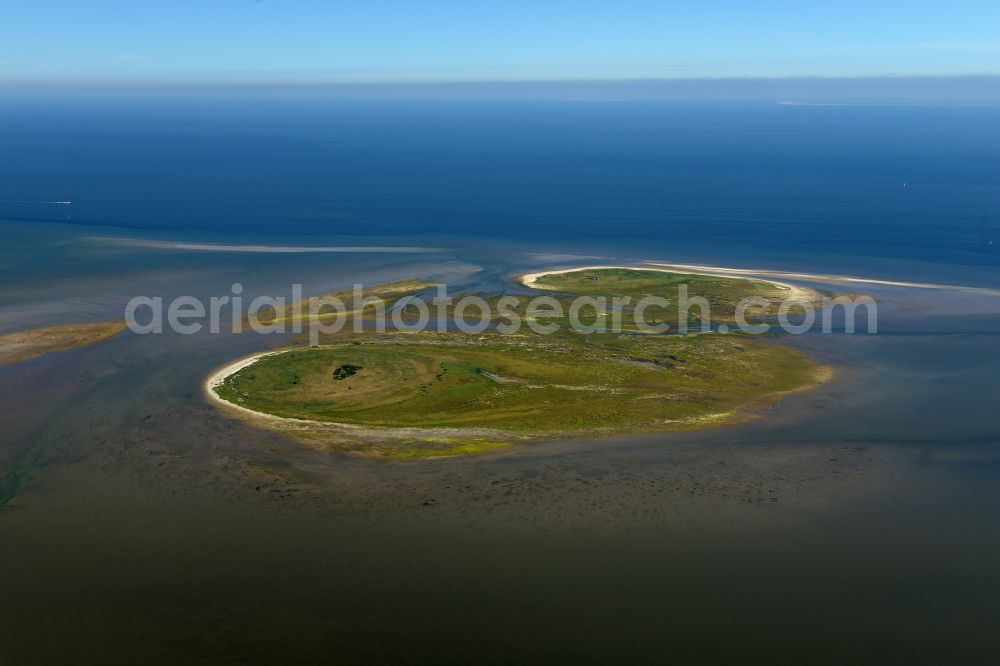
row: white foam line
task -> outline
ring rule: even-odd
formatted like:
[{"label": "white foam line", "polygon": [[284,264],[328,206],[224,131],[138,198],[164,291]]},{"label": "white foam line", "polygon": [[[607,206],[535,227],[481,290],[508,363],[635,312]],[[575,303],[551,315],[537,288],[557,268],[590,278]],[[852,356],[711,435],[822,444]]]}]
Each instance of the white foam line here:
[{"label": "white foam line", "polygon": [[92,242],[143,248],[191,251],[262,253],[427,253],[444,252],[444,248],[413,246],[289,246],[198,243],[107,237],[90,237]]},{"label": "white foam line", "polygon": [[991,288],[931,283],[896,281],[848,276],[791,272],[768,269],[736,268],[682,264],[672,264],[657,262],[648,262],[649,264],[669,269],[706,274],[747,275],[764,275],[772,277],[813,281],[824,283],[847,284],[863,284],[920,289],[947,290],[962,291],[996,295],[1000,295],[1000,290]]},{"label": "white foam line", "polygon": [[20,201],[0,200],[0,204],[22,204],[45,205],[71,205],[73,201]]}]

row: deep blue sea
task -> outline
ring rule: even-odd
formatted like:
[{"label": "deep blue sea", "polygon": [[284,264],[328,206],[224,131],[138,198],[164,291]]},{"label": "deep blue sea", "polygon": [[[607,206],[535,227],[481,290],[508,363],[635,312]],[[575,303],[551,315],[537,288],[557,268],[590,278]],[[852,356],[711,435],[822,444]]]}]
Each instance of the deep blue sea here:
[{"label": "deep blue sea", "polygon": [[[772,104],[567,101],[354,100],[313,97],[49,97],[7,97],[0,100],[0,219],[68,222],[154,236],[226,239],[242,237],[290,238],[448,236],[458,239],[502,239],[580,249],[588,245],[666,259],[767,260],[784,267],[850,269],[861,264],[884,277],[901,277],[885,261],[911,261],[944,266],[976,283],[990,282],[1000,261],[1000,116],[993,107],[799,106]],[[73,205],[21,203],[67,200]]]}]

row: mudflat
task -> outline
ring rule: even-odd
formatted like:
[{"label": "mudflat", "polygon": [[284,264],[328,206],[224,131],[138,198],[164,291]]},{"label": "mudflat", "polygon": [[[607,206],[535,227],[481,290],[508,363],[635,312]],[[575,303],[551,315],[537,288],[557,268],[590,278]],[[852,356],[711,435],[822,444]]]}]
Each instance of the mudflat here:
[{"label": "mudflat", "polygon": [[105,321],[103,322],[67,324],[19,331],[0,336],[0,366],[22,362],[49,353],[92,345],[114,338],[126,327],[124,321]]}]

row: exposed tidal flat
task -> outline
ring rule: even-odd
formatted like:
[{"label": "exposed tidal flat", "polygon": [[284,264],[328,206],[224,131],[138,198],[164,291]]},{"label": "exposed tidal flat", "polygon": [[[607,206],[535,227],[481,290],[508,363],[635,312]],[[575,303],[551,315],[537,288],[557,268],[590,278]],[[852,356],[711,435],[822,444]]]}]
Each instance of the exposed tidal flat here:
[{"label": "exposed tidal flat", "polygon": [[83,347],[109,340],[126,329],[124,321],[113,321],[84,324],[65,324],[42,328],[26,330],[0,335],[0,365],[17,363],[50,353]]},{"label": "exposed tidal flat", "polygon": [[[988,631],[996,622],[1000,439],[995,413],[1000,307],[987,295],[884,286],[870,289],[881,305],[879,335],[808,334],[755,344],[795,350],[837,370],[835,380],[761,408],[761,417],[705,430],[559,439],[440,459],[373,459],[313,445],[226,413],[203,396],[205,373],[237,359],[302,344],[289,335],[132,335],[0,368],[4,391],[2,469],[19,471],[17,489],[0,513],[1,657],[11,663],[97,660],[108,663],[339,661],[659,661],[665,653],[678,659],[755,662],[803,659],[813,662],[987,660],[997,654]],[[226,293],[238,268],[250,294],[286,289],[289,274],[306,275],[314,293],[445,274],[475,293],[520,288],[511,278],[551,266],[626,265],[628,257],[564,258],[470,246],[444,258],[352,256],[350,260],[233,254],[206,259],[144,247],[156,270],[136,273],[137,290],[153,285],[163,294]],[[59,302],[62,287],[4,307],[41,325],[79,320],[86,311],[109,317],[123,305],[95,266],[84,285],[98,297],[71,297],[69,312],[36,304]],[[365,370],[336,381],[334,371],[366,360],[337,358],[326,376],[339,389]],[[517,377],[479,360],[469,364],[501,379]],[[600,255],[598,248],[574,247],[565,254]],[[927,283],[952,281],[914,270]],[[508,386],[477,373],[486,388]],[[621,362],[626,372],[653,370]]]}]

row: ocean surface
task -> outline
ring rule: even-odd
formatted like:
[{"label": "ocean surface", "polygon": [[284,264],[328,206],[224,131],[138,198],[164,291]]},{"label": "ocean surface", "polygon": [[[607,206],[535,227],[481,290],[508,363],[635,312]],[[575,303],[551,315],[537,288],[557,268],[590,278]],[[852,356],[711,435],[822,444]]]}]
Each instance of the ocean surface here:
[{"label": "ocean surface", "polygon": [[[993,107],[833,106],[573,100],[365,100],[299,96],[7,95],[0,104],[0,330],[119,317],[132,296],[224,295],[239,281],[248,295],[286,295],[295,282],[312,294],[421,275],[467,289],[516,290],[515,273],[543,267],[648,260],[781,270],[956,286],[952,289],[864,285],[880,304],[878,335],[808,334],[788,341],[836,368],[836,380],[818,391],[793,397],[740,428],[600,441],[543,443],[509,453],[454,460],[390,462],[316,452],[229,418],[205,403],[200,384],[211,369],[240,356],[288,342],[277,335],[123,335],[108,343],[0,368],[0,663],[330,663],[663,662],[665,656],[699,663],[996,662],[1000,601],[1000,421],[1000,355],[1000,211],[1000,116]],[[379,246],[362,252],[282,252],[280,248]]]},{"label": "ocean surface", "polygon": [[[386,101],[309,99],[78,97],[4,98],[0,117],[0,219],[56,221],[151,233],[262,237],[435,236],[553,242],[689,256],[787,257],[786,262],[811,263],[803,254],[849,266],[853,258],[922,261],[973,267],[976,278],[984,280],[1000,263],[1000,122],[993,107],[823,106],[576,101]],[[10,202],[69,200],[72,206]]]}]

